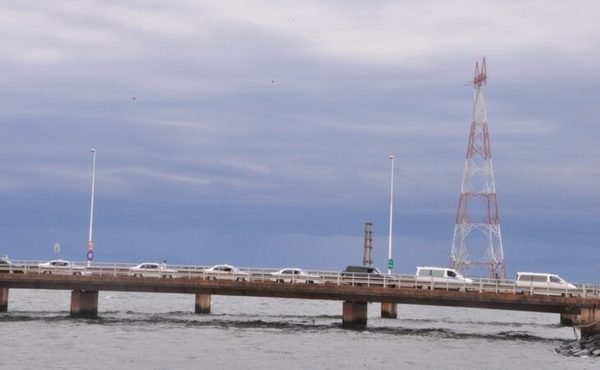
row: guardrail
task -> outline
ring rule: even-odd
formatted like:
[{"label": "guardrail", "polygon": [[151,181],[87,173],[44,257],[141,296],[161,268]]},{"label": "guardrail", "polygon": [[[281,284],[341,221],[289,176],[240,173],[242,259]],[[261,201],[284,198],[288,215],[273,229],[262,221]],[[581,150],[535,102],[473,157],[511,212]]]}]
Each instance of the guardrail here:
[{"label": "guardrail", "polygon": [[[514,280],[503,280],[479,278],[472,279],[472,283],[467,281],[433,277],[425,277],[403,274],[382,275],[331,271],[305,270],[308,275],[292,276],[285,276],[286,283],[301,283],[347,285],[352,286],[381,287],[397,289],[450,290],[501,293],[558,295],[588,297],[600,297],[600,284],[575,284],[576,289],[560,288],[548,284],[544,286],[537,286],[518,283]],[[6,264],[0,264],[0,273],[47,274],[87,275],[102,276],[133,276],[132,268],[137,264],[101,262],[76,262],[64,267],[50,267],[42,265],[45,261],[11,261]],[[282,275],[274,274],[280,269],[268,268],[237,268],[233,273],[212,273],[208,271],[209,266],[163,264],[159,269],[141,272],[144,277],[168,277],[180,279],[220,279],[261,282],[276,282],[281,280]],[[164,271],[172,272],[164,275]]]}]

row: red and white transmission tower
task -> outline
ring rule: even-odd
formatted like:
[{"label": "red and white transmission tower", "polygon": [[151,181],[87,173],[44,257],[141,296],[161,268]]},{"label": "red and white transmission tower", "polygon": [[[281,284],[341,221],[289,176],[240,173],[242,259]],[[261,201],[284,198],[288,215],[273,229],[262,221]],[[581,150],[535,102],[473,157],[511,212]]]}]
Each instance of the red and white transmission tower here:
[{"label": "red and white transmission tower", "polygon": [[454,232],[449,266],[465,274],[473,268],[486,269],[491,278],[506,279],[506,274],[493,169],[492,162],[485,99],[485,89],[487,76],[485,57],[480,67],[476,64],[473,82],[474,90],[474,101],[470,131]]}]

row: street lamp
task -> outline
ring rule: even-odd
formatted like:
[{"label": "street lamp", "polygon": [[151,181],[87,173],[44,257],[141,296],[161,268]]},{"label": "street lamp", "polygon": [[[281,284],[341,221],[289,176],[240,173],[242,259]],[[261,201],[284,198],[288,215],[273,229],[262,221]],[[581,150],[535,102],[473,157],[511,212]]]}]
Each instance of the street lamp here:
[{"label": "street lamp", "polygon": [[88,265],[89,266],[94,257],[94,253],[95,247],[93,240],[93,218],[94,204],[95,182],[95,178],[96,156],[96,151],[93,147],[90,150],[92,154],[93,161],[92,170],[92,177],[91,200],[90,211],[89,228],[88,249],[87,253]]},{"label": "street lamp", "polygon": [[390,154],[389,158],[391,161],[391,176],[390,197],[390,201],[389,222],[389,226],[388,249],[388,274],[391,274],[393,268],[392,249],[392,230],[393,208],[393,201],[394,179],[394,156]]}]

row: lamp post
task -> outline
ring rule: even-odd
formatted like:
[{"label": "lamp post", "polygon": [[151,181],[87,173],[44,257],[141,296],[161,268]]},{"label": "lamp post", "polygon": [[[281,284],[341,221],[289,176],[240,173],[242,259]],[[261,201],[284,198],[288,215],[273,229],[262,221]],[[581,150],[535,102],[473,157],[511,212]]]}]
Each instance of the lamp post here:
[{"label": "lamp post", "polygon": [[91,200],[90,211],[89,228],[88,249],[87,254],[88,266],[89,266],[94,257],[94,253],[95,247],[93,240],[93,217],[94,205],[95,183],[95,178],[96,156],[96,151],[93,147],[90,150],[92,154],[93,161],[92,168],[92,177]]},{"label": "lamp post", "polygon": [[393,201],[394,179],[394,156],[390,154],[389,158],[391,161],[391,176],[390,197],[390,201],[389,222],[389,226],[388,249],[388,274],[391,274],[393,268],[392,249],[392,230],[393,208]]}]

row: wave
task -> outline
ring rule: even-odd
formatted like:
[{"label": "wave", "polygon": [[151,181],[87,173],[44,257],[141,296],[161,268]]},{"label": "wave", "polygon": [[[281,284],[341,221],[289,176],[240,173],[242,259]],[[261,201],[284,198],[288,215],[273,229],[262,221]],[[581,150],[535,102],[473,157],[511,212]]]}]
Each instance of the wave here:
[{"label": "wave", "polygon": [[[311,332],[319,332],[332,330],[343,331],[340,316],[334,315],[304,316],[292,315],[270,315],[266,316],[213,314],[202,316],[197,315],[188,311],[175,311],[158,314],[148,314],[127,310],[129,311],[103,311],[97,319],[74,319],[70,317],[68,311],[53,312],[27,311],[14,312],[0,315],[0,322],[29,322],[33,321],[42,322],[74,322],[92,325],[149,327],[154,329],[156,325],[176,327],[229,329],[233,328],[242,329],[275,330],[290,332],[304,331]],[[367,335],[418,336],[451,339],[480,339],[494,341],[512,341],[558,343],[562,346],[567,346],[574,341],[561,338],[552,338],[539,336],[526,331],[512,330],[506,330],[485,333],[467,332],[446,328],[440,328],[432,327],[428,328],[388,327],[371,326],[355,332]],[[500,323],[478,322],[472,321],[483,325],[496,326]],[[417,320],[422,323],[430,320]],[[458,325],[465,322],[454,322]],[[505,328],[507,323],[502,323]]]}]

